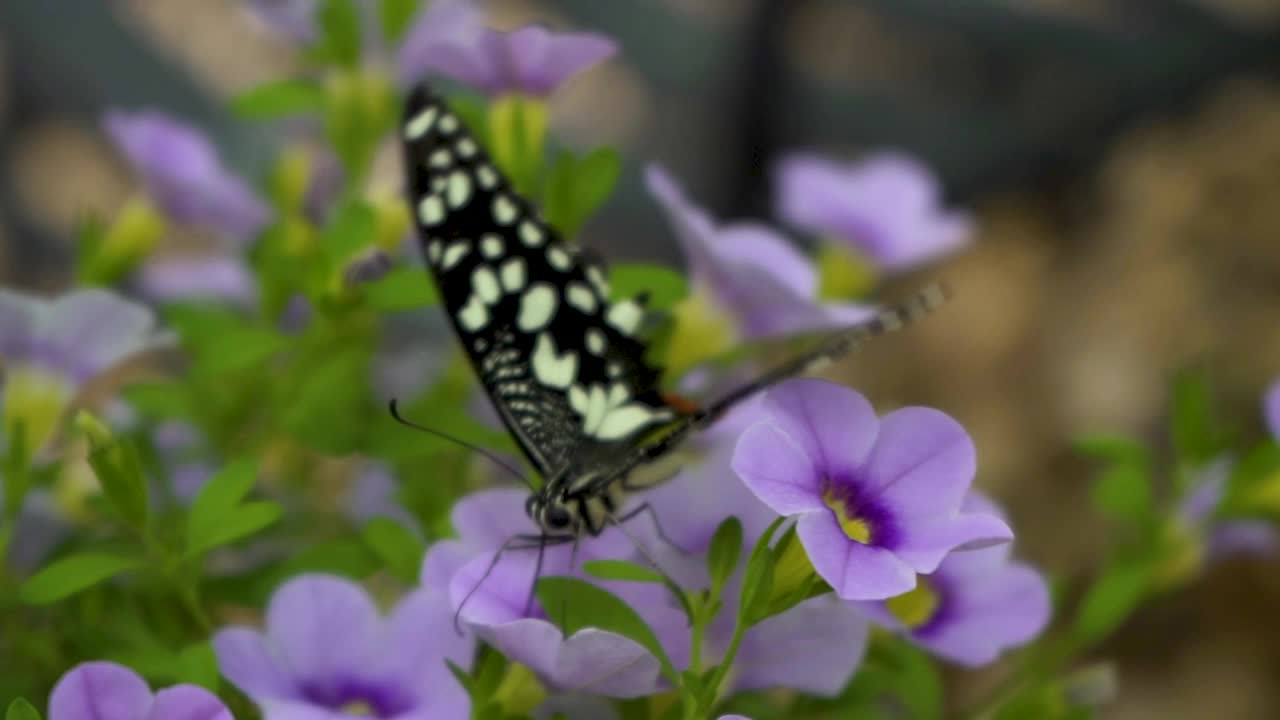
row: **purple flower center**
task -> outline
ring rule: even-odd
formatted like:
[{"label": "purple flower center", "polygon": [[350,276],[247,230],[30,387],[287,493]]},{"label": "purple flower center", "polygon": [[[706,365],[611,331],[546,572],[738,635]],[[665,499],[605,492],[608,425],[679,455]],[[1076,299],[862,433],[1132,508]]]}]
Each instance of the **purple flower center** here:
[{"label": "purple flower center", "polygon": [[863,493],[852,477],[829,477],[824,485],[823,502],[832,512],[845,535],[856,542],[883,547],[891,547],[896,543],[898,532],[896,525],[890,513],[878,500]]},{"label": "purple flower center", "polygon": [[913,637],[926,638],[946,626],[957,610],[953,601],[954,593],[944,577],[935,574],[930,576],[919,576],[916,588],[904,594],[885,601],[885,606],[910,632]]},{"label": "purple flower center", "polygon": [[414,699],[400,688],[360,679],[346,679],[323,683],[310,683],[302,687],[302,694],[307,701],[325,708],[356,717],[390,718],[412,710],[415,704]]}]

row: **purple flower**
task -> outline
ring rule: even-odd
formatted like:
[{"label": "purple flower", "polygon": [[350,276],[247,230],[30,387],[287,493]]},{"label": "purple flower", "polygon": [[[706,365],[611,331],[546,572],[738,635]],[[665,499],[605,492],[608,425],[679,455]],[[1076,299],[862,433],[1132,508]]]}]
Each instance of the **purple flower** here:
[{"label": "purple flower", "polygon": [[42,447],[52,434],[67,405],[83,385],[97,375],[131,356],[167,342],[168,336],[157,333],[153,311],[106,290],[88,289],[71,292],[51,301],[0,289],[0,359],[5,364],[4,395],[4,428],[11,429],[16,421],[22,421],[33,450]]},{"label": "purple flower", "polygon": [[975,474],[975,448],[959,423],[934,408],[904,407],[879,419],[865,397],[848,388],[818,380],[791,380],[769,392],[763,403],[767,419],[748,429],[739,440],[732,467],[760,499],[781,515],[798,516],[797,534],[818,574],[844,599],[879,600],[902,594],[916,586],[916,573],[932,573],[949,551],[1008,541],[1013,534],[1003,520],[991,514],[963,512],[961,505]]},{"label": "purple flower", "polygon": [[446,660],[468,668],[473,654],[473,640],[456,635],[451,625],[452,613],[442,594],[422,589],[404,597],[389,616],[383,618],[363,588],[343,578],[320,575],[304,575],[291,580],[275,592],[268,607],[265,634],[243,626],[223,629],[212,640],[222,673],[258,704],[269,720],[341,720],[354,715],[411,720],[470,717],[470,699],[446,665]]},{"label": "purple flower", "polygon": [[314,42],[319,35],[315,17],[318,4],[317,0],[249,0],[248,6],[253,16],[269,30],[299,44],[308,45]]},{"label": "purple flower", "polygon": [[666,213],[687,260],[693,284],[704,291],[719,309],[732,317],[741,335],[747,338],[758,338],[855,323],[869,318],[874,312],[870,307],[855,305],[818,305],[818,277],[809,260],[769,227],[754,223],[739,223],[718,227],[709,214],[689,201],[681,189],[661,167],[651,165],[646,171],[646,183],[649,191]]},{"label": "purple flower", "polygon": [[440,73],[492,96],[507,93],[520,93],[545,98],[571,77],[615,54],[618,48],[614,39],[595,33],[554,33],[542,26],[528,26],[509,32],[502,32],[480,26],[479,13],[469,2],[460,0],[441,0],[423,15],[410,32],[399,54],[400,82],[405,85],[411,84],[427,72]]},{"label": "purple flower", "polygon": [[[376,517],[390,518],[409,528],[417,528],[418,524],[412,515],[397,501],[397,482],[391,471],[385,464],[372,462],[364,464],[355,477],[348,494],[344,507],[349,517],[363,524]],[[447,583],[427,584],[427,587],[447,588]]]},{"label": "purple flower", "polygon": [[129,112],[114,110],[106,114],[104,124],[107,134],[140,176],[156,203],[177,222],[213,230],[243,244],[252,241],[270,220],[270,208],[241,179],[224,168],[211,141],[196,129],[170,116],[154,111]]},{"label": "purple flower", "polygon": [[197,258],[152,259],[140,267],[133,277],[134,286],[141,296],[154,302],[169,302],[191,300],[214,300],[249,306],[257,301],[257,289],[255,277],[240,259],[228,256],[213,256]]},{"label": "purple flower", "polygon": [[[880,603],[859,603],[876,622],[904,634],[917,644],[943,658],[959,664],[974,667],[992,663],[1002,651],[1030,642],[1044,630],[1053,614],[1046,580],[1031,566],[1010,560],[1011,543],[983,548],[949,553],[933,574],[921,577],[916,589]],[[972,492],[961,508],[966,512],[1000,517],[1000,510],[984,497]]]},{"label": "purple flower", "polygon": [[[516,534],[538,532],[523,510],[527,492],[509,489],[476,492],[456,503],[451,517],[460,539],[435,543],[424,561],[423,582],[429,585],[449,577],[450,598],[464,623],[505,656],[528,666],[552,690],[620,697],[634,697],[653,693],[659,685],[659,663],[646,649],[626,637],[590,627],[565,637],[529,595],[539,569],[537,549],[507,549],[490,569],[495,551]],[[630,539],[616,530],[607,531],[597,538],[585,538],[576,549],[567,544],[544,548],[540,575],[576,575],[586,559],[631,557]],[[634,607],[650,607],[659,621],[683,625],[683,614],[664,602],[665,589],[624,583],[607,585]]]},{"label": "purple flower", "polygon": [[89,662],[78,665],[62,676],[51,693],[48,710],[48,720],[234,720],[233,716],[217,697],[203,688],[188,684],[176,685],[153,694],[143,679],[129,668],[110,662]]},{"label": "purple flower", "polygon": [[1177,517],[1194,532],[1207,538],[1205,549],[1210,560],[1217,560],[1232,556],[1269,555],[1280,549],[1280,533],[1272,523],[1258,519],[1219,518],[1215,514],[1224,496],[1234,462],[1230,456],[1224,456],[1210,463],[1200,472],[1196,486],[1182,501],[1178,508]]},{"label": "purple flower", "polygon": [[1280,381],[1273,384],[1264,397],[1264,415],[1269,429],[1274,438],[1280,442]]},{"label": "purple flower", "polygon": [[787,222],[806,230],[833,235],[886,270],[904,270],[956,250],[968,242],[973,229],[971,218],[965,213],[944,211],[940,205],[938,182],[928,168],[913,158],[897,153],[876,154],[853,166],[842,166],[812,155],[797,154],[786,157],[778,165],[776,173],[778,214]]}]

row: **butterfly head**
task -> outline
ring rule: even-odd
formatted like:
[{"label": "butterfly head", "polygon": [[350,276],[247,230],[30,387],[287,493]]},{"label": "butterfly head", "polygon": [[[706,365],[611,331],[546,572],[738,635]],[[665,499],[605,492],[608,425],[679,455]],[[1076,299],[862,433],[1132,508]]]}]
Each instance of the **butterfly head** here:
[{"label": "butterfly head", "polygon": [[528,497],[525,508],[528,515],[545,536],[553,537],[577,534],[577,517],[570,506],[567,497],[561,492],[550,492],[555,489],[553,483]]}]

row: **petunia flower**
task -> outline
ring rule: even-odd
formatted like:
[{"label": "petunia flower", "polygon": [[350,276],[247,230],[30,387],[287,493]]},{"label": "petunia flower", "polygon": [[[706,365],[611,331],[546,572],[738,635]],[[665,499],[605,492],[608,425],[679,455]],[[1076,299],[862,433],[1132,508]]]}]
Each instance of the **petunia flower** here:
[{"label": "petunia flower", "polygon": [[257,299],[257,283],[252,273],[242,260],[236,257],[215,255],[206,257],[154,258],[143,264],[133,276],[133,287],[140,296],[154,302],[167,302],[197,300],[212,300],[247,306],[254,304]]},{"label": "petunia flower", "polygon": [[315,17],[318,7],[318,0],[248,0],[247,7],[253,17],[269,30],[293,42],[303,45],[309,45],[318,38],[319,32]]},{"label": "petunia flower", "polygon": [[817,302],[818,278],[810,261],[772,229],[758,223],[735,223],[719,227],[707,212],[691,203],[677,184],[660,166],[650,166],[645,173],[646,187],[665,212],[686,258],[695,295],[703,297],[718,313],[727,317],[737,335],[743,338],[753,339],[852,324],[869,318],[874,312],[870,307],[858,305],[822,305]]},{"label": "petunia flower", "polygon": [[406,595],[389,615],[383,618],[367,593],[360,586],[340,577],[305,574],[291,580],[276,591],[268,605],[265,633],[246,627],[230,627],[217,632],[213,640],[221,672],[260,707],[267,720],[339,720],[355,715],[412,720],[470,717],[470,698],[446,665],[446,660],[469,668],[474,648],[473,639],[457,635],[451,626],[452,612],[442,594],[424,589]]},{"label": "petunia flower", "polygon": [[[1038,637],[1047,625],[1052,613],[1050,594],[1044,577],[1031,566],[1010,559],[1012,544],[949,553],[933,573],[921,577],[914,590],[882,602],[859,604],[874,621],[907,636],[915,643],[944,659],[967,666],[975,667],[991,663],[1005,650],[1026,644]],[[997,516],[1001,513],[988,499],[971,492],[962,508],[965,512]]]},{"label": "petunia flower", "polygon": [[589,32],[555,33],[542,26],[526,26],[510,32],[503,32],[484,27],[479,23],[479,11],[464,0],[439,0],[414,26],[401,49],[398,59],[400,82],[407,87],[427,73],[439,73],[492,96],[515,93],[542,98],[548,96],[570,78],[615,54],[618,48],[617,43],[607,36]]},{"label": "petunia flower", "polygon": [[191,684],[181,684],[153,693],[142,678],[129,668],[110,662],[88,662],[78,665],[63,675],[54,688],[49,699],[48,720],[234,720],[232,714],[218,698],[206,689]]},{"label": "petunia flower", "polygon": [[1280,549],[1280,532],[1273,523],[1260,519],[1218,517],[1216,513],[1224,497],[1234,461],[1230,456],[1224,456],[1208,464],[1199,474],[1195,485],[1178,506],[1175,517],[1197,542],[1194,566],[1199,567],[1202,560],[1220,560],[1231,556],[1270,555]]},{"label": "petunia flower", "polygon": [[786,222],[800,228],[830,236],[846,244],[884,270],[900,272],[956,250],[968,243],[974,227],[968,214],[943,210],[937,178],[920,161],[899,153],[880,153],[846,167],[813,155],[797,153],[786,157],[776,166],[776,210]]},{"label": "petunia flower", "polygon": [[5,365],[4,396],[4,429],[10,433],[19,420],[23,422],[26,439],[33,451],[43,447],[52,435],[63,412],[82,386],[97,375],[133,355],[153,348],[168,341],[168,336],[157,332],[153,311],[106,290],[96,289],[77,290],[49,301],[0,288],[0,359]]},{"label": "petunia flower", "polygon": [[[538,534],[523,508],[528,493],[511,488],[477,492],[456,503],[451,516],[460,538],[435,544],[424,559],[423,582],[430,585],[448,576],[450,597],[461,622],[508,658],[526,664],[553,692],[582,692],[613,697],[637,697],[653,693],[659,685],[659,663],[643,646],[621,635],[593,628],[581,629],[566,638],[530,595],[536,576],[580,574],[583,561],[601,558],[629,558],[634,551],[629,538],[612,528],[597,538],[583,538],[576,549],[568,544],[545,547],[539,562],[537,549],[506,549],[494,564],[494,553],[515,534]],[[665,590],[652,586],[601,583],[635,607],[654,608],[657,623],[684,624],[683,614],[663,601]],[[643,532],[638,522],[630,532]]]},{"label": "petunia flower", "polygon": [[161,112],[151,111],[129,112],[112,109],[104,117],[104,126],[108,136],[137,172],[154,201],[176,222],[215,231],[243,245],[253,241],[270,219],[270,210],[264,201],[242,180],[224,167],[211,141],[197,129]]},{"label": "petunia flower", "polygon": [[1280,381],[1276,381],[1266,393],[1263,400],[1264,416],[1268,427],[1273,437],[1280,442]]},{"label": "petunia flower", "polygon": [[878,418],[868,401],[857,392],[822,380],[791,380],[770,391],[764,401],[765,420],[749,428],[739,440],[732,467],[761,500],[783,516],[798,516],[797,533],[816,571],[842,599],[877,600],[899,595],[915,587],[917,573],[932,573],[949,551],[1009,541],[1013,534],[1003,520],[991,514],[966,512],[960,507],[976,473],[975,449],[968,435],[956,421],[934,408],[907,407]]}]

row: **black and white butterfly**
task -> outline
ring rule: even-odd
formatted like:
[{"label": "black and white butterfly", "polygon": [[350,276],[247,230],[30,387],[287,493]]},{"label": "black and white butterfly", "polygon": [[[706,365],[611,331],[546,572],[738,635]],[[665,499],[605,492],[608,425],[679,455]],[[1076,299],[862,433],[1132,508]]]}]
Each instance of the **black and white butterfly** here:
[{"label": "black and white butterfly", "polygon": [[568,542],[625,520],[616,516],[627,494],[673,475],[672,453],[691,433],[712,423],[737,404],[783,379],[814,369],[859,346],[872,336],[898,329],[946,300],[943,288],[934,284],[865,323],[828,334],[818,345],[701,407],[661,392],[660,370],[647,362],[645,298],[611,301],[605,268],[563,241],[527,199],[519,195],[457,116],[427,87],[419,86],[407,102],[402,128],[410,205],[417,224],[421,246],[458,339],[510,434],[544,482],[528,499],[526,511],[542,532],[540,544]]}]

